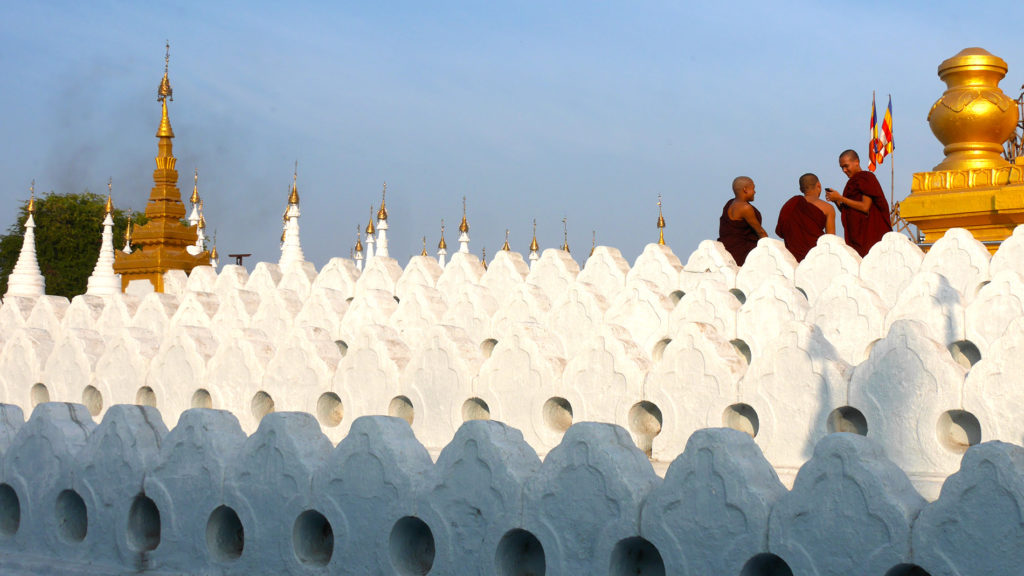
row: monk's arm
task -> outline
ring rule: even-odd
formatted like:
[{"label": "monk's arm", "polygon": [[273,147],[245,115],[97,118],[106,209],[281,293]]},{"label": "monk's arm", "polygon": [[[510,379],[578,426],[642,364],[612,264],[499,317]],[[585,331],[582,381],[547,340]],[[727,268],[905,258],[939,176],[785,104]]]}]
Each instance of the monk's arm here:
[{"label": "monk's arm", "polygon": [[872,198],[865,193],[858,202],[843,196],[839,196],[837,199],[839,207],[848,207],[856,210],[862,213],[867,214],[872,203]]},{"label": "monk's arm", "polygon": [[753,207],[748,204],[740,208],[741,214],[744,220],[757,234],[759,238],[767,237],[767,234],[756,217]]},{"label": "monk's arm", "polygon": [[827,208],[825,212],[826,218],[827,218],[825,230],[826,234],[835,234],[835,211],[831,205],[825,204]]}]

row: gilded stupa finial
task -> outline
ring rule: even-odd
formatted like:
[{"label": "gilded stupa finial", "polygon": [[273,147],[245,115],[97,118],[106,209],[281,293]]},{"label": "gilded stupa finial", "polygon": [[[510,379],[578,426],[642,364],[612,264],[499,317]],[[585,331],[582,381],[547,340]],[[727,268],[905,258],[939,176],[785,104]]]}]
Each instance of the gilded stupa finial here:
[{"label": "gilded stupa finial", "polygon": [[30,215],[34,213],[35,209],[34,200],[34,192],[35,182],[33,178],[30,185],[30,199],[27,210]]},{"label": "gilded stupa finial", "polygon": [[297,190],[297,165],[298,163],[296,159],[293,175],[293,181],[288,199],[289,205],[299,205],[299,196]]},{"label": "gilded stupa finial", "polygon": [[169,81],[168,71],[169,73],[169,39],[165,46],[165,71],[158,89],[158,101],[162,102],[166,99],[173,101],[173,91]]},{"label": "gilded stupa finial", "polygon": [[596,230],[592,230],[592,247],[589,254],[591,256],[593,255],[596,248]]},{"label": "gilded stupa finial", "polygon": [[441,236],[440,240],[438,244],[438,250],[447,250],[447,245],[444,237],[445,231],[445,224],[443,218],[441,221]]},{"label": "gilded stupa finial", "polygon": [[481,255],[482,260],[481,261],[485,270],[487,269],[486,251],[486,247],[482,247],[482,257]]},{"label": "gilded stupa finial", "polygon": [[665,220],[663,216],[662,209],[662,197],[660,192],[658,198],[658,202],[659,214],[657,222],[657,226],[659,230],[659,245],[665,245],[664,236]]},{"label": "gilded stupa finial", "polygon": [[114,208],[112,201],[112,178],[108,178],[108,195],[105,206],[105,214],[112,214]]},{"label": "gilded stupa finial", "polygon": [[510,230],[506,228],[505,235],[505,241],[503,247],[502,245],[502,250],[505,251],[510,251],[509,240],[509,236]]},{"label": "gilded stupa finial", "polygon": [[194,186],[190,200],[190,204],[198,204],[200,201],[200,197],[198,191],[198,170],[196,167],[194,170]]},{"label": "gilded stupa finial", "polygon": [[127,212],[127,220],[124,238],[126,246],[130,246],[132,237],[133,212],[129,209]]},{"label": "gilded stupa finial", "polygon": [[464,195],[463,200],[463,214],[461,222],[459,226],[459,231],[462,233],[468,233],[469,227],[467,219],[466,198]]},{"label": "gilded stupa finial", "polygon": [[374,221],[374,207],[371,203],[370,210],[370,215],[369,222],[365,230],[367,236],[375,234],[376,230],[375,229],[373,219]]},{"label": "gilded stupa finial", "polygon": [[530,246],[530,252],[534,252],[538,251],[539,247],[536,236],[536,219],[533,219],[533,235],[532,240]]},{"label": "gilded stupa finial", "polygon": [[387,215],[385,200],[386,202],[386,193],[387,185],[385,181],[383,185],[382,198],[382,202],[378,211],[377,216],[378,220],[387,220],[388,214]]},{"label": "gilded stupa finial", "polygon": [[422,247],[421,256],[428,256],[427,249],[426,250],[427,241],[426,236],[423,236],[422,241]]},{"label": "gilded stupa finial", "polygon": [[563,225],[563,231],[564,241],[563,245],[562,250],[568,253],[570,252],[570,250],[567,239],[567,217],[563,217],[562,221]]},{"label": "gilded stupa finial", "polygon": [[218,258],[218,254],[216,244],[216,238],[214,238],[214,245],[211,251],[210,255],[212,260],[217,260]]},{"label": "gilded stupa finial", "polygon": [[356,225],[357,235],[357,241],[355,245],[355,252],[362,253],[363,247],[361,240],[361,231],[360,226]]}]

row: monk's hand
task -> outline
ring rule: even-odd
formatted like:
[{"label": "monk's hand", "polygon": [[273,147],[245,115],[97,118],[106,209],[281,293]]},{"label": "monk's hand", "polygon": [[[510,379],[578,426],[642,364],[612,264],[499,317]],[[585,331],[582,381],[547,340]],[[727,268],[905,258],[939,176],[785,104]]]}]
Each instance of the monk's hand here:
[{"label": "monk's hand", "polygon": [[839,199],[843,196],[834,189],[828,188],[826,190],[826,200],[838,203]]}]

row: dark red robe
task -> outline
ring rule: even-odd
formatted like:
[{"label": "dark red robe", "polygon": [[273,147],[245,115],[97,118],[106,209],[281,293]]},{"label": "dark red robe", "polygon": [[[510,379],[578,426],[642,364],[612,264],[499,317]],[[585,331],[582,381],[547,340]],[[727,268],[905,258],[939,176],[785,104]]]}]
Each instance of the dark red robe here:
[{"label": "dark red robe", "polygon": [[[728,215],[728,210],[734,199],[728,201],[725,205],[720,220],[720,234],[718,241],[723,243],[725,247],[733,257],[739,266],[743,265],[748,254],[756,246],[759,239],[757,232],[744,220],[732,220]],[[752,206],[759,224],[763,218],[757,208]]]},{"label": "dark red robe", "polygon": [[776,234],[784,240],[786,247],[798,262],[803,260],[808,252],[815,246],[818,238],[824,234],[827,221],[827,216],[822,210],[810,202],[802,194],[791,198],[785,203],[780,212],[776,229]]},{"label": "dark red robe", "polygon": [[849,178],[842,195],[850,200],[859,201],[865,196],[870,197],[872,201],[867,214],[846,206],[840,206],[841,218],[844,230],[846,243],[857,251],[861,257],[865,257],[873,245],[879,241],[885,233],[892,231],[889,206],[879,182],[871,171],[861,170]]}]

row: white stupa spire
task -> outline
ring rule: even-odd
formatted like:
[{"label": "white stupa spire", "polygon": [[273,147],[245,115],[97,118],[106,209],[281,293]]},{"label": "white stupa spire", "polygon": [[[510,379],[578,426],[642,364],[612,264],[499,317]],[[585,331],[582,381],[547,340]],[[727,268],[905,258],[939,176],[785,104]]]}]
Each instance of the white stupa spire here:
[{"label": "white stupa spire", "polygon": [[112,179],[108,183],[108,196],[105,209],[101,245],[97,261],[91,276],[88,278],[86,294],[96,296],[111,296],[121,291],[121,280],[120,275],[114,273],[113,217],[112,191]]},{"label": "white stupa spire", "polygon": [[285,227],[282,245],[282,252],[279,262],[279,266],[282,271],[294,266],[299,265],[305,261],[301,246],[299,234],[299,219],[300,215],[299,204],[299,196],[297,190],[297,161],[296,169],[293,175],[293,182],[288,200],[288,205],[285,215]]},{"label": "white stupa spire", "polygon": [[438,261],[439,265],[443,268],[446,263],[447,249],[447,245],[444,237],[445,229],[445,225],[442,218],[441,227],[441,236],[440,240],[438,244]]},{"label": "white stupa spire", "polygon": [[197,236],[195,244],[186,247],[186,251],[192,255],[197,255],[201,253],[205,250],[205,237],[206,223],[203,213],[203,203],[198,192],[198,169],[194,170],[194,186],[190,201],[192,205],[192,211],[189,217],[190,226],[195,226]]},{"label": "white stupa spire", "polygon": [[377,256],[385,257],[389,257],[388,244],[386,233],[388,227],[386,205],[386,181],[383,187],[382,198],[382,202],[379,210],[377,214]]},{"label": "white stupa spire", "polygon": [[533,235],[530,247],[529,257],[530,264],[531,269],[534,264],[540,257],[538,253],[539,247],[536,237],[536,221],[534,218],[533,223]]},{"label": "white stupa spire", "polygon": [[34,199],[34,179],[30,188],[31,195],[28,210],[28,216],[25,223],[25,233],[21,250],[16,264],[8,278],[8,288],[5,296],[16,296],[33,297],[45,295],[45,281],[40,271],[37,260],[34,242],[34,212],[35,208]]},{"label": "white stupa spire", "polygon": [[361,231],[359,226],[357,224],[357,241],[355,245],[353,257],[356,263],[357,270],[362,271],[363,267],[363,246],[361,240]]},{"label": "white stupa spire", "polygon": [[366,234],[366,255],[365,259],[367,266],[370,260],[374,257],[374,248],[375,240],[374,236],[376,232],[373,221],[374,213],[374,208],[371,203],[370,212],[370,218],[367,226],[365,230]]},{"label": "white stupa spire", "polygon": [[469,234],[469,227],[466,212],[466,199],[464,195],[463,200],[463,214],[461,222],[459,226],[460,235],[458,240],[460,244],[459,252],[464,253],[469,253],[469,243],[470,239]]},{"label": "white stupa spire", "polygon": [[133,216],[130,209],[127,214],[128,219],[127,220],[124,239],[126,241],[122,250],[125,254],[130,254],[132,251],[131,247],[133,222],[132,221]]},{"label": "white stupa spire", "polygon": [[200,220],[200,215],[201,209],[200,205],[201,201],[198,191],[198,170],[197,167],[194,171],[194,187],[190,198],[191,210],[188,220],[190,226],[197,226]]}]

